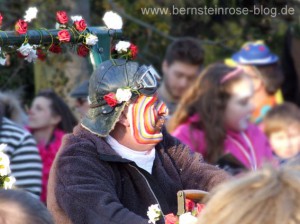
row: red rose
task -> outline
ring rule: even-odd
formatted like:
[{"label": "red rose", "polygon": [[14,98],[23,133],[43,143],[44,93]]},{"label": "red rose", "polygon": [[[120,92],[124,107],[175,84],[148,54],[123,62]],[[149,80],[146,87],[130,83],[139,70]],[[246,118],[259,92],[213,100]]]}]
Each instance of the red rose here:
[{"label": "red rose", "polygon": [[112,58],[117,58],[118,53],[117,52],[115,46],[111,46],[111,48],[110,53]]},{"label": "red rose", "polygon": [[197,208],[196,215],[198,216],[204,208],[206,206],[203,204],[196,203],[198,204],[196,204]]},{"label": "red rose", "polygon": [[111,46],[111,54],[116,53],[117,53],[116,50],[115,46]]},{"label": "red rose", "polygon": [[193,210],[195,206],[195,202],[191,201],[193,200],[187,199],[185,201],[185,206],[186,212],[189,212]]},{"label": "red rose", "polygon": [[58,23],[62,24],[66,24],[68,21],[68,17],[66,12],[64,11],[58,11],[56,14],[56,19]]},{"label": "red rose", "polygon": [[109,106],[113,107],[117,105],[117,101],[115,93],[109,93],[104,96],[104,100],[106,101]]},{"label": "red rose", "polygon": [[23,55],[18,51],[17,50],[17,55],[19,58],[23,58],[27,57],[27,55]]},{"label": "red rose", "polygon": [[79,45],[77,49],[77,53],[79,56],[86,57],[89,53],[89,48],[87,46],[83,45]]},{"label": "red rose", "polygon": [[1,13],[0,16],[0,27],[2,25],[3,17]]},{"label": "red rose", "polygon": [[25,20],[19,19],[15,25],[15,29],[18,34],[25,34],[27,31],[27,22],[23,21]]},{"label": "red rose", "polygon": [[69,30],[62,30],[58,32],[58,37],[59,41],[64,42],[69,42],[71,37],[69,32],[67,31]]},{"label": "red rose", "polygon": [[86,20],[82,19],[78,21],[76,21],[74,22],[75,26],[76,29],[81,32],[85,30],[87,26],[85,21]]},{"label": "red rose", "polygon": [[49,51],[54,52],[52,53],[57,53],[58,54],[62,52],[62,47],[61,49],[60,45],[54,44],[53,43],[49,49]]},{"label": "red rose", "polygon": [[136,45],[132,44],[131,44],[129,49],[130,49],[132,59],[135,59],[137,55],[138,51],[138,47]]},{"label": "red rose", "polygon": [[176,224],[178,221],[178,217],[176,216],[172,213],[165,215],[165,224]]},{"label": "red rose", "polygon": [[46,55],[42,49],[38,48],[37,51],[37,55],[39,60],[44,61],[46,59]]}]

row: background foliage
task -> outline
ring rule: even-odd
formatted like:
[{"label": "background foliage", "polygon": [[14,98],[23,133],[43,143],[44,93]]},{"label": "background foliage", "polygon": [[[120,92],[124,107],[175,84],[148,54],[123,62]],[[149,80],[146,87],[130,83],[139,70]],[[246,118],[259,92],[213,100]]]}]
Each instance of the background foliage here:
[{"label": "background foliage", "polygon": [[[284,0],[264,1],[252,0],[248,1],[236,0],[205,0],[199,1],[185,0],[101,0],[67,1],[49,0],[0,0],[0,11],[4,17],[2,30],[12,30],[17,19],[23,17],[24,13],[28,7],[35,6],[39,9],[38,18],[30,24],[31,28],[37,27],[54,28],[55,24],[55,13],[59,10],[65,10],[71,15],[82,14],[91,26],[101,26],[103,14],[108,10],[116,11],[122,16],[124,21],[123,32],[124,39],[128,39],[138,45],[140,52],[137,60],[144,63],[153,64],[159,71],[166,48],[171,41],[178,37],[185,36],[192,36],[201,40],[206,52],[205,60],[206,64],[229,57],[233,52],[239,49],[244,42],[259,39],[265,40],[274,52],[281,55],[283,47],[284,36],[289,26],[299,23],[299,2]],[[62,96],[66,96],[73,86],[89,76],[91,71],[89,67],[85,66],[76,67],[76,77],[68,75],[65,67],[72,67],[72,63],[78,65],[78,60],[69,54],[59,56],[49,57],[44,65],[36,65],[30,64],[11,55],[11,66],[0,67],[0,90],[11,89],[22,89],[25,93],[24,97],[28,103],[40,88],[49,87],[56,89]],[[252,8],[255,4],[258,8],[262,5],[269,8],[274,7],[279,10],[287,5],[294,8],[297,13],[293,16],[281,16],[273,17],[265,15],[202,15],[169,15],[155,14],[143,15],[140,9],[146,7],[178,7],[224,7],[245,7]],[[64,88],[67,83],[73,83],[70,87]],[[79,63],[86,64],[86,60],[82,59]],[[299,25],[294,25],[298,30]]]}]

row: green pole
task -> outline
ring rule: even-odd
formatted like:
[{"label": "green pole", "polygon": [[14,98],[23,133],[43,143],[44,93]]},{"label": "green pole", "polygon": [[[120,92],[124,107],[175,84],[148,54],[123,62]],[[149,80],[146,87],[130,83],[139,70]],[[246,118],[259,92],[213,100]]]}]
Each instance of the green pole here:
[{"label": "green pole", "polygon": [[92,64],[94,71],[98,65],[103,61],[107,60],[110,58],[110,54],[111,40],[113,37],[117,38],[121,36],[121,30],[115,30],[105,29],[107,30],[102,29],[97,31],[95,27],[90,27],[92,28],[88,28],[90,32],[97,36],[98,37],[98,41],[96,45],[94,45],[90,54],[90,63]]}]

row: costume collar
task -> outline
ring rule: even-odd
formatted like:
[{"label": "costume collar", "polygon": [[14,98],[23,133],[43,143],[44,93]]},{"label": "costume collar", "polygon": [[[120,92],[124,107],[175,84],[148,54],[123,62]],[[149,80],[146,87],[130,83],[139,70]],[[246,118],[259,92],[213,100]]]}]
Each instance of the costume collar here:
[{"label": "costume collar", "polygon": [[123,158],[135,162],[137,166],[145,170],[149,173],[151,174],[152,172],[153,163],[155,158],[155,148],[150,149],[152,150],[144,151],[139,151],[133,150],[121,144],[115,139],[111,136],[110,135],[105,138],[107,142],[115,151],[119,155]]},{"label": "costume collar", "polygon": [[[81,138],[89,139],[94,146],[99,155],[99,159],[105,161],[111,162],[132,163],[132,161],[125,158],[122,158],[109,144],[104,137],[100,137],[84,128],[80,125],[79,125],[75,127],[73,132],[75,136],[79,136]],[[155,150],[159,150],[163,149],[163,146],[162,141],[155,146]],[[163,128],[163,134],[167,132],[165,128]]]}]

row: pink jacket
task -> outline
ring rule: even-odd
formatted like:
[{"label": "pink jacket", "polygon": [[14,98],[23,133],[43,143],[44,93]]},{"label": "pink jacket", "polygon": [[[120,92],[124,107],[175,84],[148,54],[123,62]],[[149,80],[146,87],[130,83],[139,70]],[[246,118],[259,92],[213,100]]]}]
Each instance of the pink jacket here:
[{"label": "pink jacket", "polygon": [[[57,153],[61,145],[63,137],[65,133],[61,130],[59,129],[55,129],[53,133],[53,139],[46,145],[41,143],[37,145],[39,150],[40,155],[42,160],[43,167],[42,172],[42,184],[41,201],[46,202],[47,190],[47,186],[51,167]],[[31,128],[27,128],[28,130],[32,132]]]},{"label": "pink jacket", "polygon": [[[270,145],[267,138],[261,131],[258,127],[250,123],[248,127],[243,133],[239,132],[229,131],[227,133],[227,137],[224,143],[224,154],[230,153],[234,156],[241,162],[250,170],[254,163],[258,168],[261,167],[264,161],[273,161],[273,157]],[[187,145],[194,151],[201,153],[205,157],[206,151],[205,135],[203,131],[199,129],[191,129],[190,123],[197,122],[201,119],[196,115],[193,116],[192,115],[187,122],[182,124],[176,128],[176,130],[171,134],[182,142]],[[251,148],[253,148],[253,154],[251,154]]]}]

